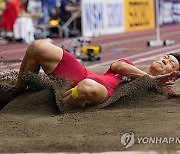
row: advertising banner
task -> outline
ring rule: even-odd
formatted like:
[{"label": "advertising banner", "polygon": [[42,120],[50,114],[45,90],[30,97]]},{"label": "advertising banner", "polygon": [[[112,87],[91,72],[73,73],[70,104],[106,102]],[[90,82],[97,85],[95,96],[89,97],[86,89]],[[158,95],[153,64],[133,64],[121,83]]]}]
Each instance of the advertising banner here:
[{"label": "advertising banner", "polygon": [[125,28],[126,26],[126,31],[133,31],[142,30],[153,29],[155,26],[155,13],[154,0],[125,0],[125,15],[126,23]]},{"label": "advertising banner", "polygon": [[117,33],[124,32],[124,7],[123,0],[110,0],[112,1],[106,0],[82,0],[82,28],[83,36],[85,37],[100,36],[109,34],[113,34]]},{"label": "advertising banner", "polygon": [[160,12],[159,10],[160,18],[159,16],[160,24],[161,25],[176,23],[180,22],[180,0],[159,0],[159,6],[160,10],[159,8]]}]

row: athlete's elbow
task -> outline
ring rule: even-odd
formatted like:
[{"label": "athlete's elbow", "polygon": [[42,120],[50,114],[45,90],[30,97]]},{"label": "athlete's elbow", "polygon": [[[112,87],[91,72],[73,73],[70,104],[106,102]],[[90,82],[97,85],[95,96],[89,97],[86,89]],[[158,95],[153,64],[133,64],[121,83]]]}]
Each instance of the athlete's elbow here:
[{"label": "athlete's elbow", "polygon": [[127,64],[125,63],[120,62],[117,64],[112,65],[112,68],[111,69],[116,72],[124,72],[127,68]]}]

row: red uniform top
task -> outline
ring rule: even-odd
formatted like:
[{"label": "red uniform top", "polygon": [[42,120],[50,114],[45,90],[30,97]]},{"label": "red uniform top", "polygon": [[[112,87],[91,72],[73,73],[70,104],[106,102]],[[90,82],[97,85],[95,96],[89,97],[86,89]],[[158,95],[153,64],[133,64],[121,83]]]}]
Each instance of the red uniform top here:
[{"label": "red uniform top", "polygon": [[[107,98],[108,98],[114,94],[115,90],[119,83],[125,80],[130,80],[130,79],[117,73],[112,71],[111,68],[104,74],[100,75],[101,74],[96,74],[87,70],[87,76],[86,78],[92,79],[105,86],[108,92]],[[120,59],[117,61],[125,62],[125,63],[133,65],[133,63],[125,59]]]},{"label": "red uniform top", "polygon": [[0,26],[1,27],[2,27],[8,32],[13,31],[13,26],[15,22],[15,21],[19,14],[21,10],[25,10],[25,7],[21,4],[19,0],[11,0],[7,5],[2,15]]}]

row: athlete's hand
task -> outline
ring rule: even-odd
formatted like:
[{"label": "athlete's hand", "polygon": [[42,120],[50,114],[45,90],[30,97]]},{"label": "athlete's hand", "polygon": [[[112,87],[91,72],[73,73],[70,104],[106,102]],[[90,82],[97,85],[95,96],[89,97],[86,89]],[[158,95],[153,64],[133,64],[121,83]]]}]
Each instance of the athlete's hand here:
[{"label": "athlete's hand", "polygon": [[154,76],[153,78],[157,81],[158,85],[162,86],[167,85],[173,85],[179,76],[180,76],[180,72],[179,71],[176,71],[162,75]]}]

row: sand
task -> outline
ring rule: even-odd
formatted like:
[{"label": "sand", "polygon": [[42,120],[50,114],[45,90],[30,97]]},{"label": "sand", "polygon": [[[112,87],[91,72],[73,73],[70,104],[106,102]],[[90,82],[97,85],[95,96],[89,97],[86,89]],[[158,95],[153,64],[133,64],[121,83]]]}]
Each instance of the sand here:
[{"label": "sand", "polygon": [[[0,111],[1,124],[0,127],[0,153],[19,152],[88,152],[121,151],[150,151],[154,150],[161,151],[169,151],[180,150],[180,144],[176,143],[167,144],[138,144],[136,140],[134,145],[127,149],[122,146],[121,141],[121,136],[127,132],[134,132],[136,138],[139,137],[180,137],[180,124],[179,120],[180,116],[180,95],[170,98],[166,95],[160,92],[155,83],[146,77],[137,80],[124,85],[120,85],[115,95],[104,105],[100,105],[91,107],[87,107],[82,109],[73,107],[62,102],[62,93],[72,86],[71,82],[63,79],[59,79],[49,78],[43,75],[30,75],[24,79],[33,85],[28,90],[21,94],[17,93],[18,97],[13,100]],[[2,101],[5,96],[2,85],[6,87],[9,86],[9,90],[14,81],[14,77],[2,80],[1,76],[1,86],[0,101]],[[180,80],[175,85],[175,89],[177,93],[180,93],[180,87],[179,89]]]}]

